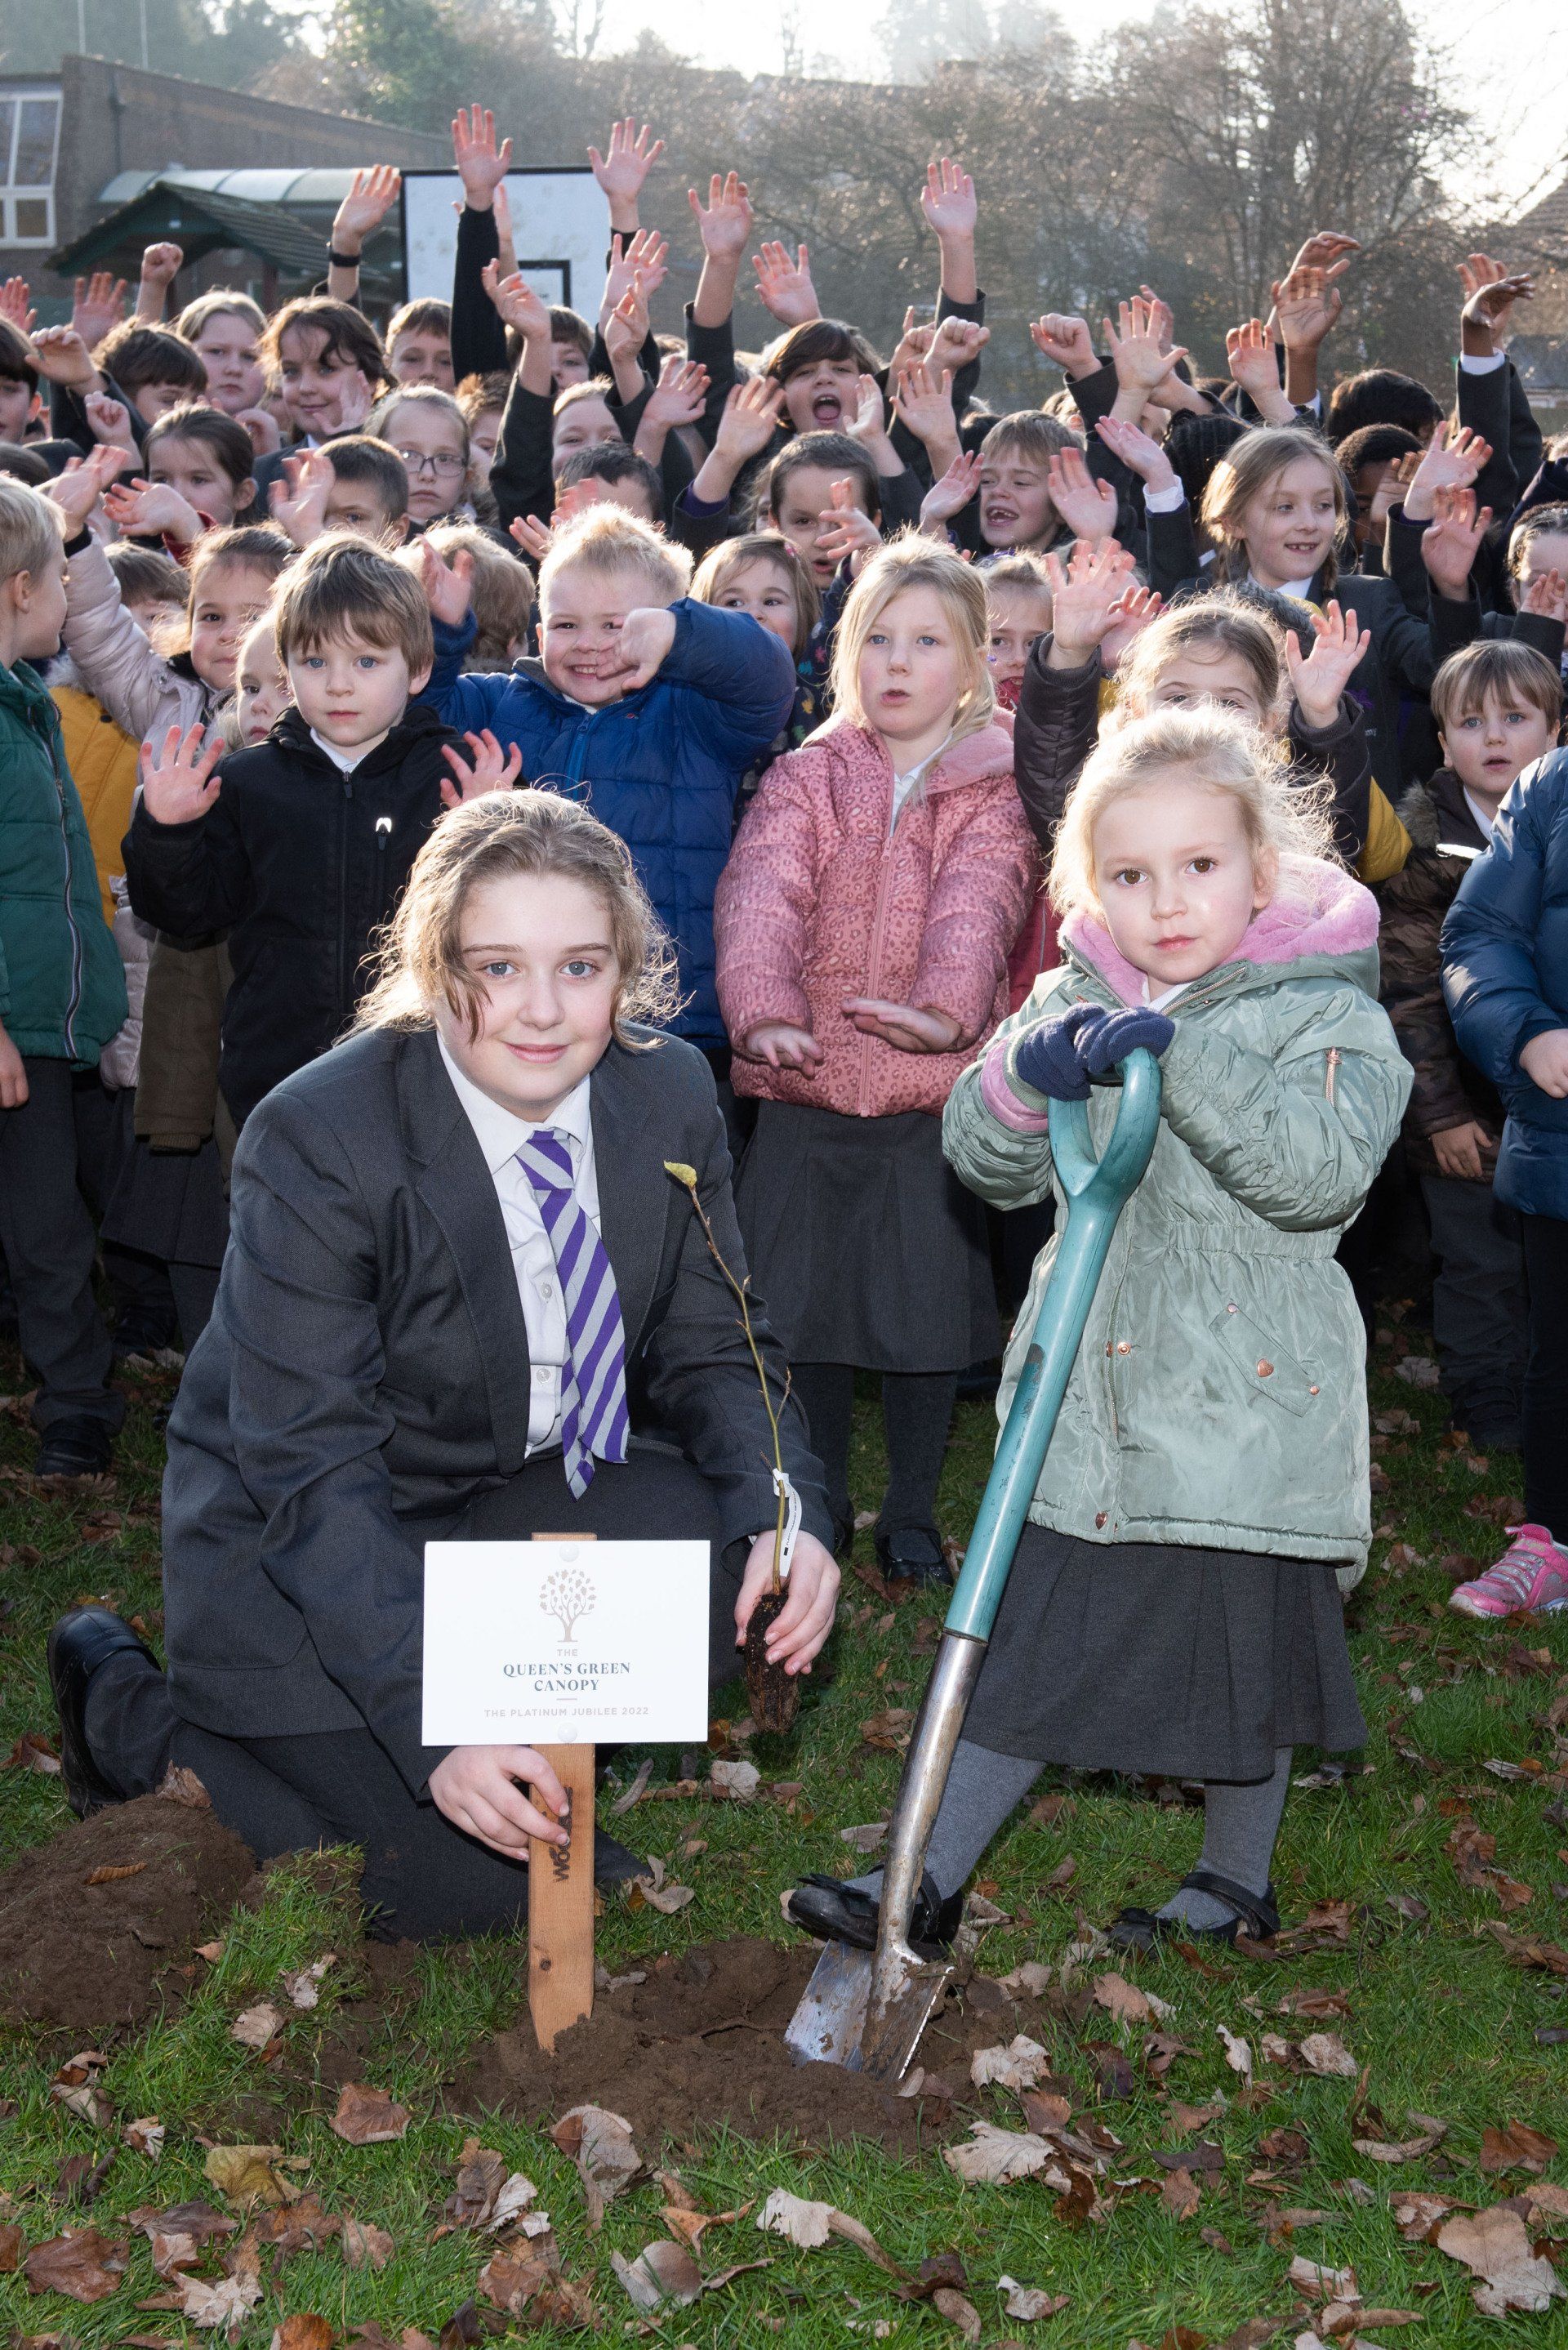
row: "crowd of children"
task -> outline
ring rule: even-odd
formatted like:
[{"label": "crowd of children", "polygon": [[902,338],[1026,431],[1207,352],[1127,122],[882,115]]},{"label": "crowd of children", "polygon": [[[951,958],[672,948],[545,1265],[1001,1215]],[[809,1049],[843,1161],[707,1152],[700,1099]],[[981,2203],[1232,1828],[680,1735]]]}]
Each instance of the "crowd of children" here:
[{"label": "crowd of children", "polygon": [[[398,197],[395,171],[360,172],[332,228],[322,287],[265,315],[244,293],[207,291],[164,323],[178,249],[151,248],[129,318],[122,286],[80,283],[72,324],[36,330],[12,287],[0,336],[0,1233],[47,1476],[104,1470],[121,1413],[113,1357],[194,1345],[213,1307],[236,1137],[275,1090],[351,1029],[386,929],[448,808],[516,787],[580,801],[620,841],[673,953],[672,1028],[709,1062],[735,1162],[739,1232],[811,1433],[840,1551],[853,1535],[848,1461],[855,1372],[880,1374],[889,1467],[876,1544],[888,1575],[943,1580],[935,1494],[956,1394],[1002,1351],[1004,1398],[1039,1305],[1053,1186],[1044,1114],[1145,1043],[1165,1071],[1161,1139],[1103,1290],[933,1848],[926,1923],[935,1932],[981,1848],[1044,1760],[1177,1771],[1216,1785],[1203,1866],[1168,1912],[1127,1914],[1123,1935],[1270,1927],[1268,1862],[1294,1744],[1350,1745],[1362,1734],[1334,1596],[1364,1565],[1369,1530],[1360,1309],[1431,1259],[1435,1345],[1452,1418],[1480,1446],[1522,1450],[1528,1522],[1451,1605],[1480,1616],[1568,1603],[1568,766],[1558,751],[1568,615],[1568,447],[1545,449],[1507,353],[1509,321],[1532,288],[1483,255],[1463,261],[1452,402],[1388,369],[1331,381],[1324,365],[1355,240],[1314,232],[1208,377],[1148,287],[1104,319],[1039,318],[1040,405],[999,416],[986,404],[977,192],[948,158],[919,188],[937,297],[884,360],[854,323],[822,316],[806,250],[753,244],[749,192],[732,172],[688,198],[701,265],[682,340],[649,328],[670,244],[639,211],[659,143],[629,120],[593,156],[614,230],[597,317],[548,305],[514,266],[504,197],[511,147],[479,106],[452,126],[462,191],[452,302],[410,302],[379,328],[358,305],[358,252]],[[796,1893],[802,1923],[864,1936],[876,1877]],[[1046,1690],[1030,1667],[1043,1642],[1076,1659]]]}]

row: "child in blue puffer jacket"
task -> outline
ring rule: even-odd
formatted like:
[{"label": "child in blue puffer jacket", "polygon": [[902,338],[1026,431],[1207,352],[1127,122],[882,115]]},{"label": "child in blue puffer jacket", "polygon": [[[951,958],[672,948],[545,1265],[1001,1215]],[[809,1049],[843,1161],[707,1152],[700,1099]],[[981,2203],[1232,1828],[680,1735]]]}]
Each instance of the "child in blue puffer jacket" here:
[{"label": "child in blue puffer jacket", "polygon": [[436,664],[423,696],[450,725],[476,733],[487,728],[521,753],[525,781],[580,798],[627,844],[640,879],[678,950],[682,1007],[672,1024],[727,1076],[728,1048],[714,987],[713,898],[732,839],[734,804],[744,773],[788,721],[796,685],[788,647],[750,617],[689,599],[690,556],[646,524],[619,507],[598,504],[554,538],[539,571],[541,658],[496,675],[462,674],[461,663],[474,629],[468,608],[467,557],[458,556],[450,568],[422,542],[418,557],[434,622]]},{"label": "child in blue puffer jacket", "polygon": [[1523,770],[1494,820],[1490,848],[1471,864],[1445,920],[1442,931],[1443,988],[1460,1048],[1501,1093],[1507,1114],[1494,1181],[1495,1195],[1521,1214],[1530,1296],[1522,1418],[1526,1523],[1511,1529],[1511,1545],[1489,1574],[1457,1589],[1450,1603],[1462,1613],[1490,1617],[1568,1605],[1568,753],[1559,749]]}]

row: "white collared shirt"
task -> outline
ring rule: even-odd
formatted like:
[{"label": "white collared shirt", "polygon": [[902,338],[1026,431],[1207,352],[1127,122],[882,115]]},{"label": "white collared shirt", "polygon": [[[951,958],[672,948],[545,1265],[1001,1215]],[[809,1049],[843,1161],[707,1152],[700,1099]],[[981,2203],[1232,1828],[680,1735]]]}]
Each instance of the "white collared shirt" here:
[{"label": "white collared shirt", "polygon": [[[534,1189],[515,1154],[537,1131],[536,1125],[499,1106],[465,1076],[438,1034],[441,1060],[482,1150],[502,1209],[527,1333],[530,1364],[530,1402],[527,1451],[531,1454],[560,1439],[562,1370],[567,1357],[566,1310],[554,1253]],[[586,1076],[544,1123],[566,1137],[575,1167],[574,1197],[598,1231],[599,1212],[590,1108],[590,1078]]]}]

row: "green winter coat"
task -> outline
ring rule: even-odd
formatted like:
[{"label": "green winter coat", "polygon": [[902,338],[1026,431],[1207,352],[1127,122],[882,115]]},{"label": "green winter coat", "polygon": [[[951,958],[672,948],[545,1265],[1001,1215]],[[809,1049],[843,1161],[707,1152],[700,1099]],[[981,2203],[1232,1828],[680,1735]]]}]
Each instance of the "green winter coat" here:
[{"label": "green winter coat", "polygon": [[102,1050],[124,1022],[129,1009],[122,962],[104,917],[90,838],[80,801],[66,764],[57,712],[36,671],[21,661],[10,670],[0,664],[0,1024],[21,1054],[96,1066]]},{"label": "green winter coat", "polygon": [[[1177,1034],[1162,1057],[1162,1115],[1149,1170],[1120,1217],[1030,1517],[1088,1542],[1191,1545],[1335,1561],[1346,1588],[1364,1573],[1371,1523],[1364,1329],[1348,1280],[1333,1257],[1397,1132],[1412,1080],[1377,994],[1376,908],[1370,893],[1336,868],[1296,859],[1293,888],[1254,920],[1234,959],[1190,987],[1170,1008]],[[1027,1027],[1080,1000],[1106,1005],[1142,1001],[1142,983],[1098,923],[1078,914],[1064,926],[1064,965],[1047,973],[954,1088],[944,1116],[944,1152],[967,1186],[1002,1209],[1039,1201],[1054,1189],[1043,1098],[1013,1075],[1012,1053]],[[998,1410],[1004,1418],[1033,1328],[1056,1244],[1040,1257],[1005,1359]],[[1116,1111],[1115,1089],[1096,1087],[1088,1107],[1096,1148],[1102,1148]]]}]

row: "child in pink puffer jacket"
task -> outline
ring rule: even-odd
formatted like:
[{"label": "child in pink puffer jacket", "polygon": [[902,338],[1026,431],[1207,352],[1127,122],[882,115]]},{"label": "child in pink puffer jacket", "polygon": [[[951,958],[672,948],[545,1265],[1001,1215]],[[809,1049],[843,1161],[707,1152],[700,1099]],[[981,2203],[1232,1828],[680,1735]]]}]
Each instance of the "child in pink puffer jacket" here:
[{"label": "child in pink puffer jacket", "polygon": [[942,1160],[940,1116],[954,1082],[1008,1009],[1006,962],[1027,911],[1033,846],[1013,784],[1012,733],[992,708],[985,593],[980,577],[951,552],[913,537],[880,550],[855,585],[839,626],[834,661],[835,720],[767,771],[739,834],[714,904],[719,999],[732,1045],[735,1091],[761,1097],[758,1123],[736,1183],[737,1208],[756,1285],[785,1345],[844,1541],[852,1529],[847,1466],[855,1368],[881,1371],[889,1471],[876,1544],[886,1574],[940,1581],[945,1572],[933,1512],[960,1370],[997,1352],[1000,1337],[983,1215]]}]

